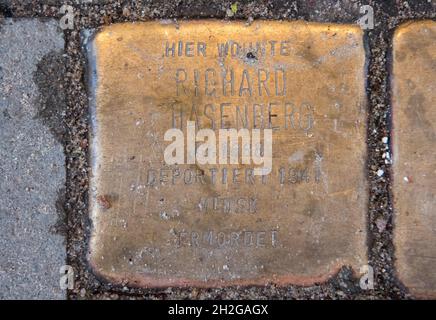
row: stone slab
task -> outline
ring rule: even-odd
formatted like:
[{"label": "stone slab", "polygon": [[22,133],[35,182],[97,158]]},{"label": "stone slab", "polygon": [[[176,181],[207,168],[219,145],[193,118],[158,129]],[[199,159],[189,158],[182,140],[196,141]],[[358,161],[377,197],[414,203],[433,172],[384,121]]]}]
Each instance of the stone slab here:
[{"label": "stone slab", "polygon": [[[357,270],[367,263],[366,224],[368,189],[366,174],[366,141],[365,53],[362,32],[358,26],[289,22],[256,21],[250,24],[209,20],[174,23],[168,21],[118,24],[104,27],[88,41],[92,128],[90,138],[91,159],[90,212],[93,225],[89,259],[94,272],[108,281],[144,287],[191,286],[261,285],[272,282],[282,285],[291,283],[307,285],[326,280],[345,265]],[[195,121],[198,129],[212,129],[217,133],[220,128],[272,129],[272,173],[253,177],[253,164],[188,164],[166,165],[163,152],[170,143],[163,140],[169,128],[180,128],[186,133],[187,120]]]},{"label": "stone slab", "polygon": [[396,30],[393,41],[393,72],[392,76],[393,122],[392,138],[393,152],[393,169],[394,175],[393,186],[395,205],[395,235],[394,240],[396,251],[396,266],[400,280],[406,285],[412,293],[418,296],[431,296],[436,297],[436,218],[434,212],[436,205],[436,155],[435,151],[436,145],[436,87],[435,83],[436,73],[436,23],[431,21],[409,23],[401,26]]}]

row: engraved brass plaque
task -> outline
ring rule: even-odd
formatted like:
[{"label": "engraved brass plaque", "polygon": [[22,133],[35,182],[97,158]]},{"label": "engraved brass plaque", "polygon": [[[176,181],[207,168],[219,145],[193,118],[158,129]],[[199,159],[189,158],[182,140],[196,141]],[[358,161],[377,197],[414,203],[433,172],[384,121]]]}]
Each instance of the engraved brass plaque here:
[{"label": "engraved brass plaque", "polygon": [[393,74],[392,78],[393,100],[393,135],[392,139],[394,176],[393,183],[395,206],[395,225],[394,242],[396,250],[396,266],[400,280],[407,286],[412,293],[418,296],[429,296],[436,297],[436,246],[436,218],[434,210],[436,206],[436,184],[435,180],[436,166],[436,125],[436,88],[435,84],[436,70],[436,21],[421,21],[402,25],[396,30],[393,41]]},{"label": "engraved brass plaque", "polygon": [[[291,283],[306,285],[325,280],[345,265],[357,270],[367,262],[366,235],[367,184],[365,172],[366,144],[365,54],[362,33],[358,26],[262,21],[251,23],[207,20],[170,23],[166,21],[110,25],[97,32],[89,44],[92,102],[90,211],[93,227],[90,245],[90,262],[95,272],[109,281],[143,287],[186,286],[260,285],[272,282],[281,285]],[[254,142],[256,129],[263,138],[263,160],[273,160],[270,170],[255,172],[261,166],[249,157],[250,162],[225,162],[216,155],[208,163],[195,158],[205,140],[213,146],[215,142],[210,136],[201,143],[199,136],[206,132],[216,134],[216,141],[222,141],[219,133],[246,129]],[[172,165],[164,158],[171,142],[164,139],[169,129],[180,130],[184,142],[181,160]],[[266,153],[268,129],[272,136],[271,157]],[[187,148],[194,146],[194,157]]]}]

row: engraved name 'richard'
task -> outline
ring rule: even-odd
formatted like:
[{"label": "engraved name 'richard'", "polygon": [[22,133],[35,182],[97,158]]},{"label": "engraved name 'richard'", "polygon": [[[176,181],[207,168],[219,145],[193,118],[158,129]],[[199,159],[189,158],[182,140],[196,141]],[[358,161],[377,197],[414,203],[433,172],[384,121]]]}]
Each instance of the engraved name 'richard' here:
[{"label": "engraved name 'richard'", "polygon": [[[189,95],[199,96],[203,94],[210,97],[229,96],[250,97],[254,96],[279,97],[287,96],[287,72],[282,68],[275,68],[271,70],[260,68],[256,71],[249,69],[239,69],[227,68],[222,71],[219,71],[213,68],[208,68],[205,70],[194,69],[191,73],[184,68],[178,68],[175,74],[176,92],[176,96]],[[193,87],[193,92],[187,89]]]}]

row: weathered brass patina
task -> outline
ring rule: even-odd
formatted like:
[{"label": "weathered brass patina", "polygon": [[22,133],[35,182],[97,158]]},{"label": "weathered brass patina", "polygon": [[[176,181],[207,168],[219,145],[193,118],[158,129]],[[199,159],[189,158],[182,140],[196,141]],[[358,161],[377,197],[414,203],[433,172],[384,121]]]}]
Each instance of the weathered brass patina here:
[{"label": "weathered brass patina", "polygon": [[395,226],[394,240],[397,260],[396,265],[400,279],[409,289],[412,293],[421,296],[431,296],[436,297],[436,217],[435,213],[436,203],[436,181],[435,177],[436,169],[436,87],[435,83],[436,75],[436,22],[430,21],[423,21],[402,25],[395,31],[393,46],[393,74],[392,78],[393,98],[393,170],[394,174]]},{"label": "weathered brass patina", "polygon": [[[93,67],[91,73],[92,109],[90,211],[93,227],[90,249],[90,262],[95,272],[110,281],[140,286],[217,286],[237,284],[293,283],[305,285],[324,280],[346,265],[357,271],[367,262],[366,235],[367,183],[365,172],[366,144],[365,56],[362,32],[358,26],[262,21],[251,23],[210,21],[126,23],[108,26],[99,31],[89,44],[89,54]],[[197,123],[197,129],[212,128],[217,133],[219,128],[273,129],[272,172],[264,176],[253,175],[253,164],[189,164],[165,165],[164,150],[171,143],[164,141],[164,132],[173,127],[186,129],[188,119]]]}]

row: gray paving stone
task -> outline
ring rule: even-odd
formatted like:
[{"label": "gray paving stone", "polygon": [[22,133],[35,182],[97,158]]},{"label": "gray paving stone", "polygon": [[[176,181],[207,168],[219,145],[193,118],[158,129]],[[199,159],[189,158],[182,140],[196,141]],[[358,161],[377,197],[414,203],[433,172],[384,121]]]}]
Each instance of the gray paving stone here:
[{"label": "gray paving stone", "polygon": [[59,287],[59,270],[66,260],[65,240],[63,236],[52,231],[60,216],[56,204],[65,184],[65,172],[63,146],[40,117],[42,99],[34,76],[40,61],[50,54],[63,52],[64,44],[63,36],[55,20],[42,22],[36,19],[20,19],[16,20],[6,19],[0,27],[0,254],[0,299],[65,299],[66,292]]}]

